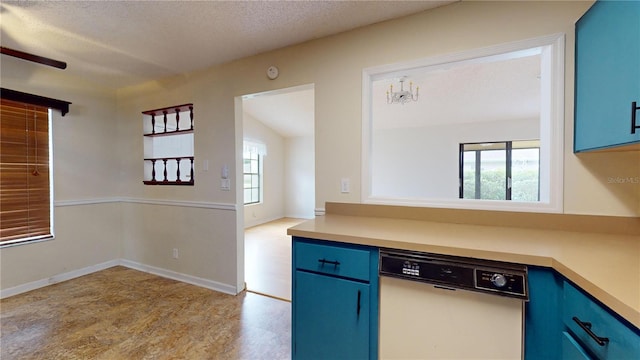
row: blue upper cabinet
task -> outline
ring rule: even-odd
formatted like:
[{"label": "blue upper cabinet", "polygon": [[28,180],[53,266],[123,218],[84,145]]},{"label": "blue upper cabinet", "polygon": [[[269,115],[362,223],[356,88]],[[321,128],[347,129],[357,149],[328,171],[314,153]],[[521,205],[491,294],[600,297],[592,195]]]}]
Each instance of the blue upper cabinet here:
[{"label": "blue upper cabinet", "polygon": [[576,24],[575,101],[575,119],[574,152],[594,150],[629,145],[640,144],[640,109],[631,107],[640,107],[640,1],[597,1],[582,17]]}]

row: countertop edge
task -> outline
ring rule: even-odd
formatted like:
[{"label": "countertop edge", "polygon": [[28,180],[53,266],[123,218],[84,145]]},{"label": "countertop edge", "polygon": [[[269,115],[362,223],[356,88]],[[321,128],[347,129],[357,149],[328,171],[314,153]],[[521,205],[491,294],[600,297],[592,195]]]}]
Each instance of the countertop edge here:
[{"label": "countertop edge", "polygon": [[606,306],[633,325],[640,330],[640,312],[619,300],[614,296],[599,287],[570,268],[555,259],[552,259],[552,268],[571,281]]},{"label": "countertop edge", "polygon": [[533,266],[552,268],[595,298],[640,330],[640,312],[616,298],[561,262],[553,257],[510,253],[504,253],[452,246],[443,246],[411,243],[366,237],[362,237],[345,234],[297,229],[294,227],[287,230],[288,235],[345,243],[371,246],[383,248],[389,248],[410,250],[476,258],[488,259],[498,261],[503,261]]},{"label": "countertop edge", "polygon": [[325,204],[326,214],[348,216],[369,217],[451,223],[470,225],[481,225],[559,231],[575,231],[606,234],[631,235],[640,235],[640,217],[631,217],[596,215],[578,214],[543,213],[501,211],[491,210],[415,207],[410,206],[329,202],[328,202]]}]

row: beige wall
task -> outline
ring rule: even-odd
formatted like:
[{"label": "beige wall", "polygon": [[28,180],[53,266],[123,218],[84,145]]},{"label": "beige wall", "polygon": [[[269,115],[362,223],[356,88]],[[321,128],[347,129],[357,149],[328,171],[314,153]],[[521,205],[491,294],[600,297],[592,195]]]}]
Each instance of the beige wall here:
[{"label": "beige wall", "polygon": [[122,257],[121,219],[119,203],[107,203],[67,206],[56,206],[54,210],[55,232],[55,239],[29,244],[0,249],[0,288],[4,290],[34,282],[45,280],[52,283],[61,280],[56,277],[62,274],[69,273],[116,260]]},{"label": "beige wall", "polygon": [[54,178],[54,223],[55,239],[36,243],[0,249],[0,288],[6,289],[118,259],[122,256],[120,204],[112,200],[116,196],[119,173],[115,147],[117,133],[116,104],[115,91],[100,89],[82,80],[70,77],[63,71],[3,56],[0,70],[2,87],[72,102],[69,113],[62,117],[59,111],[55,110],[52,122]]},{"label": "beige wall", "polygon": [[[231,292],[235,291],[236,281],[236,259],[230,256],[238,251],[228,249],[235,246],[235,211],[220,209],[195,207],[191,205],[134,203],[128,202],[122,204],[123,233],[123,258],[143,265],[216,282],[210,285],[224,291]],[[172,257],[173,248],[180,250],[178,260]]]},{"label": "beige wall", "polygon": [[[576,155],[572,153],[573,121],[574,22],[590,7],[590,2],[490,2],[473,1],[454,4],[412,16],[240,60],[204,71],[119,91],[119,104],[148,100],[146,104],[159,106],[193,99],[196,104],[199,116],[198,131],[213,135],[205,137],[200,133],[196,134],[196,156],[203,154],[218,154],[217,164],[234,161],[229,139],[216,140],[216,134],[228,134],[234,121],[232,97],[241,95],[314,82],[316,91],[316,207],[322,208],[326,201],[360,202],[361,114],[361,85],[363,68],[467,50],[556,33],[566,33],[565,124],[565,213],[640,216],[640,186],[631,182],[621,184],[609,182],[611,177],[637,178],[640,174],[640,158],[638,152]],[[202,195],[213,200],[232,201],[213,189],[195,189],[191,195]],[[269,65],[278,65],[281,75],[276,81],[269,81],[264,72]],[[352,191],[348,194],[340,194],[340,178],[350,177]],[[121,122],[132,115],[119,113]],[[137,171],[138,166],[132,164],[130,171]],[[120,110],[133,113],[125,106]]]},{"label": "beige wall", "polygon": [[[640,178],[640,156],[639,152],[573,155],[572,151],[573,113],[573,72],[574,22],[590,7],[590,2],[487,2],[465,1],[397,20],[243,59],[201,71],[117,90],[117,101],[108,93],[92,90],[85,84],[49,81],[56,76],[23,73],[27,67],[14,63],[2,66],[2,86],[72,101],[71,113],[61,120],[70,122],[78,132],[61,142],[57,137],[54,142],[61,152],[54,155],[61,168],[56,170],[56,200],[68,200],[117,196],[129,201],[119,205],[124,212],[121,223],[113,213],[115,205],[93,204],[88,215],[101,225],[96,227],[90,220],[70,226],[78,209],[62,209],[56,220],[61,236],[49,245],[36,244],[1,250],[3,286],[44,277],[89,263],[120,256],[125,258],[230,285],[242,286],[242,245],[238,243],[241,209],[235,208],[237,182],[232,183],[232,191],[220,191],[219,168],[228,163],[233,180],[237,180],[241,134],[235,115],[235,96],[313,83],[315,91],[316,208],[323,208],[326,201],[360,203],[361,115],[362,68],[472,49],[561,32],[566,33],[565,148],[565,213],[640,216],[640,186],[631,182],[619,183],[609,181],[615,177]],[[195,151],[196,163],[195,186],[143,186],[141,155],[143,150],[141,111],[189,102],[195,105]],[[14,275],[26,267],[9,258],[24,252],[19,259],[45,259],[41,269],[27,278]],[[280,67],[280,78],[270,81],[264,73],[270,64]],[[351,179],[351,193],[340,193],[340,178]],[[45,245],[58,247],[59,258],[47,257]],[[177,246],[182,250],[179,262],[170,260],[171,249]],[[93,241],[96,250],[85,252],[78,244]],[[202,160],[209,160],[209,172],[202,171]],[[100,236],[87,236],[94,228],[102,230]],[[138,202],[139,198],[155,200],[160,204]],[[62,234],[72,240],[69,244],[63,241]],[[120,235],[123,240],[110,242]]]},{"label": "beige wall", "polygon": [[[456,52],[557,33],[566,33],[565,150],[565,212],[578,213],[635,216],[639,215],[640,193],[636,184],[608,184],[607,176],[639,177],[638,153],[575,156],[572,152],[574,23],[589,6],[589,2],[473,2],[458,3],[405,18],[243,59],[201,71],[119,90],[118,95],[119,146],[121,150],[122,192],[124,196],[209,202],[215,204],[233,204],[235,188],[230,192],[220,192],[218,174],[222,164],[229,164],[231,173],[238,177],[239,149],[242,131],[233,132],[236,125],[234,97],[312,83],[315,89],[316,208],[323,208],[326,201],[360,203],[361,119],[362,70],[367,67]],[[193,188],[144,187],[140,180],[140,159],[129,154],[141,154],[140,111],[193,101],[196,115],[195,154],[197,164],[208,159],[211,171],[205,173],[197,165],[196,184]],[[235,225],[225,224],[230,238],[209,239],[214,243],[201,248],[201,240],[183,237],[181,246],[211,252],[198,261],[223,264],[225,268],[242,267],[241,250],[233,237],[242,238],[237,229],[238,220]],[[152,244],[143,231],[129,240],[135,244],[127,244],[145,253],[136,255],[161,264],[171,251],[166,245],[158,244],[161,249],[134,245],[138,242]],[[264,73],[271,64],[280,67],[280,78],[269,81]],[[346,177],[351,179],[351,193],[340,193],[340,179]],[[205,265],[195,263],[183,269],[190,274]],[[170,222],[170,217],[161,217],[153,220]],[[227,281],[216,273],[214,281]],[[131,232],[125,222],[124,234]],[[133,256],[125,249],[125,257]],[[191,233],[185,230],[174,235]],[[156,212],[151,207],[143,211]],[[194,234],[204,238],[208,234]]]}]

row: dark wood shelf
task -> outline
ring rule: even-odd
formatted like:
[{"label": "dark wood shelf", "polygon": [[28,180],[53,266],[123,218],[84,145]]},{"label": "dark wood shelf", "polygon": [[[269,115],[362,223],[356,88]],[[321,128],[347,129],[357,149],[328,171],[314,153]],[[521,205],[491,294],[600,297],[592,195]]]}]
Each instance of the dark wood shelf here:
[{"label": "dark wood shelf", "polygon": [[186,104],[168,107],[150,110],[144,111],[141,113],[148,115],[163,115],[165,111],[168,113],[174,112],[193,111],[193,103],[188,103],[190,104]]},{"label": "dark wood shelf", "polygon": [[150,137],[167,136],[176,135],[180,134],[193,133],[193,129],[187,129],[185,130],[179,130],[171,131],[156,133],[151,133],[143,134],[143,136]]},{"label": "dark wood shelf", "polygon": [[[151,128],[152,132],[143,134],[144,137],[151,137],[174,136],[184,134],[194,134],[193,117],[193,104],[189,104],[177,105],[153,110],[143,111],[142,114],[150,116]],[[144,185],[179,185],[194,186],[194,156],[183,156],[181,157],[149,158],[144,159],[145,163],[150,161],[152,166],[151,171],[151,180],[143,180]],[[177,165],[175,175],[178,180],[169,181],[167,161],[175,161]],[[182,120],[179,113],[188,112],[188,116],[187,121],[190,123],[187,129],[180,129],[180,125]],[[181,177],[181,160],[186,160],[190,162],[190,169],[187,174]],[[162,131],[156,133],[156,117],[158,117],[158,122],[164,125]],[[161,162],[161,173],[156,173],[156,162]],[[169,122],[168,115],[175,113],[175,118]],[[168,125],[175,126],[176,130],[168,131]],[[156,174],[163,180],[157,180]],[[188,180],[181,180],[183,177],[188,177]]]},{"label": "dark wood shelf", "polygon": [[194,160],[194,156],[185,156],[181,157],[170,157],[152,158],[144,158],[143,160],[147,161],[151,161],[156,160],[156,161],[161,160],[175,160],[179,159],[181,160],[183,159]]},{"label": "dark wood shelf", "polygon": [[146,185],[181,185],[192,186],[194,185],[194,181],[193,179],[189,181],[144,181],[142,182]]}]

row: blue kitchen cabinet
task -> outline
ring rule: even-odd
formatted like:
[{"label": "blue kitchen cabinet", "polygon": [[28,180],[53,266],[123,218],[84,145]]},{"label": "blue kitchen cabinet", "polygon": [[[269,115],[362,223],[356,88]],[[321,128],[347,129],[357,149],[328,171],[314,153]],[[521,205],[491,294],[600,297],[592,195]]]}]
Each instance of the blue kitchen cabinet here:
[{"label": "blue kitchen cabinet", "polygon": [[619,319],[617,315],[601,305],[590,296],[569,282],[565,280],[563,291],[563,323],[567,330],[568,335],[575,341],[576,347],[593,358],[602,360],[609,359],[640,359],[640,330],[622,319]]},{"label": "blue kitchen cabinet", "polygon": [[640,1],[598,1],[576,22],[575,83],[575,109],[574,152],[578,152],[601,149],[640,143],[640,104]]},{"label": "blue kitchen cabinet", "polygon": [[293,242],[292,343],[292,359],[378,359],[378,252],[376,248],[294,237]]},{"label": "blue kitchen cabinet", "polygon": [[574,338],[569,332],[563,331],[562,334],[562,354],[561,358],[564,360],[591,360],[591,357],[587,354],[583,348]]},{"label": "blue kitchen cabinet", "polygon": [[616,314],[552,269],[530,266],[528,270],[529,300],[525,306],[525,360],[537,360],[596,359],[600,360],[623,359],[640,359],[640,330]]},{"label": "blue kitchen cabinet", "polygon": [[562,345],[560,335],[563,329],[562,320],[562,295],[563,279],[554,271],[548,268],[528,267],[529,300],[525,305],[525,360],[562,360]]}]

